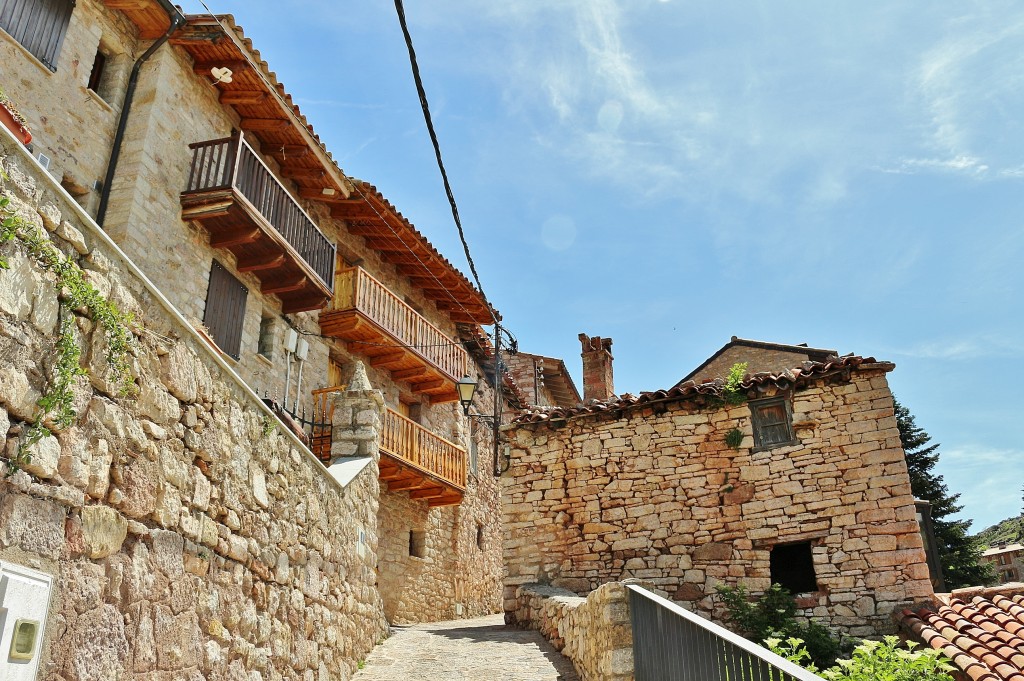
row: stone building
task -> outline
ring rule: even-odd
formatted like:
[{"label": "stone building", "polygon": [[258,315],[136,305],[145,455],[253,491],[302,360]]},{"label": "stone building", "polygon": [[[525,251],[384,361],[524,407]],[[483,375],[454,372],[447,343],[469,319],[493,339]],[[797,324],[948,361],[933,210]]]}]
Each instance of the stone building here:
[{"label": "stone building", "polygon": [[524,352],[519,352],[505,359],[508,368],[508,372],[522,392],[527,406],[548,406],[571,407],[581,402],[581,397],[563,360]]},{"label": "stone building", "polygon": [[[500,609],[501,541],[498,480],[470,454],[492,442],[462,414],[454,384],[465,374],[481,378],[480,412],[489,412],[493,377],[460,340],[494,321],[496,313],[467,279],[372,184],[345,176],[260,54],[230,16],[182,15],[165,0],[10,0],[0,10],[0,85],[25,116],[34,135],[31,151],[0,138],[16,210],[78,260],[101,290],[138,317],[145,350],[137,368],[138,398],[124,401],[94,385],[74,426],[48,443],[35,465],[0,483],[0,565],[28,566],[53,581],[41,679],[132,677],[222,678],[241,669],[273,679],[307,671],[344,678],[390,623],[482,615]],[[0,276],[4,350],[0,429],[13,451],[46,384],[47,367],[32,363],[45,355],[55,326],[35,320],[56,299],[27,261]],[[142,647],[173,630],[172,649],[147,662]],[[92,549],[99,528],[114,527],[117,540]],[[115,645],[93,643],[88,630],[101,623]],[[110,659],[93,667],[81,657],[97,645]],[[195,585],[199,600],[179,591],[178,581]]]},{"label": "stone building", "polygon": [[551,585],[584,594],[604,583],[637,577],[704,613],[719,615],[714,588],[720,584],[742,585],[757,594],[775,581],[797,594],[802,613],[839,630],[859,635],[891,631],[894,607],[931,595],[928,569],[886,375],[895,365],[855,356],[808,362],[786,371],[748,374],[737,400],[724,393],[723,382],[685,382],[672,389],[618,397],[612,395],[610,341],[582,336],[585,375],[588,362],[600,368],[590,373],[606,383],[594,391],[607,396],[572,408],[533,409],[505,428],[511,444],[511,466],[503,481],[506,617],[515,621],[521,594],[531,584]]},{"label": "stone building", "polygon": [[748,373],[771,372],[779,373],[798,366],[806,361],[823,362],[839,355],[835,350],[808,347],[806,343],[792,345],[745,339],[732,336],[730,342],[726,344],[679,381],[678,385],[690,380],[704,382],[718,378],[724,378],[735,364],[746,363]]},{"label": "stone building", "polygon": [[1024,573],[1024,545],[1017,543],[1006,543],[993,546],[984,551],[981,557],[982,561],[990,563],[994,566],[994,570],[1000,583],[1020,582]]}]

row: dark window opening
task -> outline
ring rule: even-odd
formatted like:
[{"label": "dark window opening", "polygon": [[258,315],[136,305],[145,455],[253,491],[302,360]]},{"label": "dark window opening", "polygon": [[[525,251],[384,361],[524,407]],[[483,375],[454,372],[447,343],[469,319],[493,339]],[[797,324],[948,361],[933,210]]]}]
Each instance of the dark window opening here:
[{"label": "dark window opening", "polygon": [[275,335],[274,330],[274,316],[266,316],[261,318],[258,341],[258,354],[268,359],[272,359],[273,357]]},{"label": "dark window opening", "polygon": [[0,27],[52,71],[56,71],[56,64],[75,4],[75,0],[7,0],[0,3]]},{"label": "dark window opening", "polygon": [[788,402],[784,397],[776,397],[767,399],[750,401],[749,405],[751,412],[755,449],[769,449],[775,447],[794,443],[791,414]]},{"label": "dark window opening", "polygon": [[99,94],[100,90],[100,86],[103,78],[107,61],[107,57],[102,51],[98,50],[95,57],[88,83],[88,89]]},{"label": "dark window opening", "polygon": [[484,532],[482,524],[477,524],[476,543],[478,549],[483,549],[484,539]]},{"label": "dark window opening", "polygon": [[424,558],[425,554],[426,537],[424,531],[409,530],[409,555],[413,557]]},{"label": "dark window opening", "polygon": [[818,591],[814,568],[812,550],[810,541],[800,543],[774,546],[770,553],[770,564],[771,582],[779,584],[794,594]]},{"label": "dark window opening", "polygon": [[212,265],[203,323],[209,331],[212,339],[223,352],[236,360],[240,359],[242,331],[248,289],[218,262],[214,260]]}]

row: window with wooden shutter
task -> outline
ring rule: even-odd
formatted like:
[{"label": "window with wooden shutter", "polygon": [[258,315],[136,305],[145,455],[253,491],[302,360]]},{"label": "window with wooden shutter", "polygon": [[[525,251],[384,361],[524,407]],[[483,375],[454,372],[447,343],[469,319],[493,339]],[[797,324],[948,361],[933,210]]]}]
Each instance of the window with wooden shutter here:
[{"label": "window with wooden shutter", "polygon": [[752,417],[755,450],[761,450],[795,443],[792,431],[792,421],[788,401],[783,396],[761,400],[754,400],[749,403]]},{"label": "window with wooden shutter", "polygon": [[0,27],[51,70],[56,72],[56,64],[75,4],[75,0],[0,0]]},{"label": "window with wooden shutter", "polygon": [[240,351],[242,332],[248,289],[218,262],[214,260],[211,269],[205,313],[203,321],[213,339],[222,351],[236,360],[240,358]]}]

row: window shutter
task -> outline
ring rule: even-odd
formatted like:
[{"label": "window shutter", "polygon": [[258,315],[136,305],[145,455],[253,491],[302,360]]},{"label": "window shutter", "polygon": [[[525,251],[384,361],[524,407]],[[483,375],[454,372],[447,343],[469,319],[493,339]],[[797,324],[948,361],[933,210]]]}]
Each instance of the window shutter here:
[{"label": "window shutter", "polygon": [[211,269],[204,321],[213,339],[221,350],[235,359],[239,360],[243,323],[248,289],[218,262],[214,260]]},{"label": "window shutter", "polygon": [[75,0],[0,0],[0,27],[8,33],[27,50],[41,61],[52,71],[56,71],[56,64],[75,4]]}]

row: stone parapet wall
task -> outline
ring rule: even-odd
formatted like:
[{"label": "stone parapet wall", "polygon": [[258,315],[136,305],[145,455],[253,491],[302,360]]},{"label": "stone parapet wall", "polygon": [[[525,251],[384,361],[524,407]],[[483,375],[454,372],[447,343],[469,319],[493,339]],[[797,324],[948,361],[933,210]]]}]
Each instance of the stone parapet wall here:
[{"label": "stone parapet wall", "polygon": [[[719,584],[741,585],[756,593],[769,588],[771,552],[776,545],[809,541],[818,591],[800,595],[801,612],[843,632],[860,635],[892,631],[890,616],[897,605],[931,595],[929,575],[885,372],[891,365],[861,366],[850,375],[815,379],[791,395],[795,444],[757,452],[754,447],[749,405],[710,407],[679,399],[612,413],[582,416],[556,423],[520,424],[509,429],[512,462],[503,489],[506,613],[517,608],[516,591],[525,584],[546,583],[584,594],[604,583],[632,577],[646,581],[689,607],[722,619],[715,588]],[[736,450],[726,445],[726,434],[739,428],[744,438]]]},{"label": "stone parapet wall", "polygon": [[[0,482],[0,558],[53,574],[55,584],[39,679],[220,679],[349,678],[357,663],[388,631],[376,583],[378,482],[371,465],[342,489],[315,458],[279,425],[250,391],[172,309],[167,307],[95,227],[2,133],[0,137],[0,164],[11,179],[3,187],[17,213],[44,233],[85,270],[90,282],[138,319],[132,362],[138,396],[124,399],[104,380],[105,350],[97,324],[75,315],[88,375],[75,386],[77,420],[32,448],[33,461]],[[0,428],[10,457],[44,393],[53,358],[58,306],[52,276],[28,259],[19,245],[1,247],[12,268],[0,272]]]},{"label": "stone parapet wall", "polygon": [[506,621],[510,624],[539,631],[558,650],[573,662],[583,681],[633,681],[632,633],[629,612],[628,591],[623,583],[613,582],[602,585],[585,597],[561,588],[537,584],[524,585],[516,589],[514,609],[506,611]]}]

